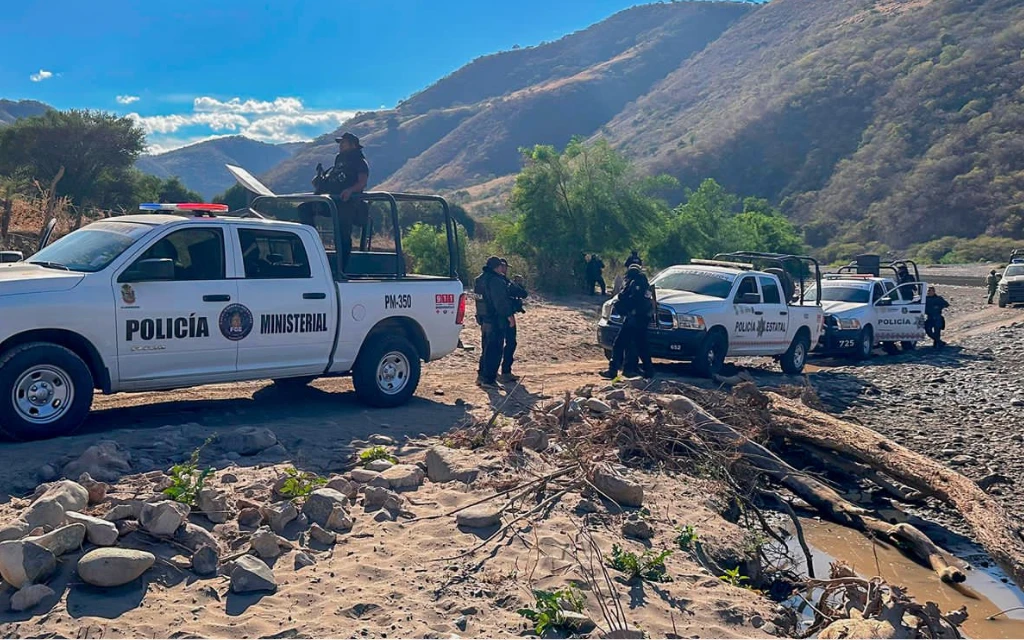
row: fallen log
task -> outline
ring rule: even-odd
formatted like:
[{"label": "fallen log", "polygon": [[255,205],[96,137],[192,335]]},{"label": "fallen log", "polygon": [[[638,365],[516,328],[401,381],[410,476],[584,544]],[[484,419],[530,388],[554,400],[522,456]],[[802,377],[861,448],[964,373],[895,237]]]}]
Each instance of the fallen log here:
[{"label": "fallen log", "polygon": [[942,501],[959,512],[970,527],[976,539],[1018,586],[1024,586],[1024,524],[1014,522],[1000,504],[970,479],[923,455],[917,453],[890,440],[870,429],[812,409],[799,402],[775,393],[766,393],[770,403],[770,431],[773,436],[782,435],[798,443],[808,443],[833,451],[870,466],[903,484]]}]

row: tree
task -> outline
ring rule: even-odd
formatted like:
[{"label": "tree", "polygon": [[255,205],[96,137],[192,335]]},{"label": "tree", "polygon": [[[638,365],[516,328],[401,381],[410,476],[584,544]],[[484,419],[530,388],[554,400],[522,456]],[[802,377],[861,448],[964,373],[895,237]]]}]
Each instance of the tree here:
[{"label": "tree", "polygon": [[250,192],[240,185],[236,184],[228,188],[224,193],[214,197],[212,202],[217,203],[227,204],[231,210],[243,209],[247,207],[250,201]]},{"label": "tree", "polygon": [[56,176],[61,166],[66,170],[57,187],[57,197],[67,196],[77,205],[94,204],[103,199],[104,187],[116,181],[130,179],[130,170],[145,145],[144,133],[131,119],[97,111],[49,111],[42,115],[20,120],[0,130],[0,173],[9,174],[22,170],[41,182],[48,183]]},{"label": "tree", "polygon": [[162,203],[203,202],[203,198],[199,193],[189,190],[181,181],[179,177],[174,176],[165,180],[161,185],[158,192],[158,201]]},{"label": "tree", "polygon": [[[419,222],[413,225],[403,236],[403,252],[410,263],[409,268],[413,273],[431,275],[447,275],[449,267],[449,254],[446,231],[441,227]],[[467,243],[465,230],[460,228],[459,256],[462,267],[459,275],[463,280],[468,282],[469,270],[466,265],[466,251]]]}]

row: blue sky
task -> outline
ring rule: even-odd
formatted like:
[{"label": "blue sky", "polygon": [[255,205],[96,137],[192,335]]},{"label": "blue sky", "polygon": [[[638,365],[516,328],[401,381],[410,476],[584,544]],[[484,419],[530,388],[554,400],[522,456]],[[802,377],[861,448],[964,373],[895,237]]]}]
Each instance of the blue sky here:
[{"label": "blue sky", "polygon": [[147,132],[152,151],[161,151],[215,135],[243,134],[273,143],[306,139],[335,128],[355,111],[389,107],[480,55],[554,39],[583,28],[629,6],[644,3],[637,0],[448,0],[278,1],[206,0],[26,0],[6,3],[0,29],[0,98],[41,100],[58,108],[93,108],[137,115]]}]

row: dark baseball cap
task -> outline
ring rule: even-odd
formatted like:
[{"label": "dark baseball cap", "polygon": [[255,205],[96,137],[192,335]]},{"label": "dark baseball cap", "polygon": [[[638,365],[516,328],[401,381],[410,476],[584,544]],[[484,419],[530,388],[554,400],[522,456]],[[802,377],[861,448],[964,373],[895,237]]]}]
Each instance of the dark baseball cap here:
[{"label": "dark baseball cap", "polygon": [[494,256],[490,256],[486,262],[486,268],[492,269],[496,268],[501,265],[502,261],[500,257]]},{"label": "dark baseball cap", "polygon": [[503,258],[500,258],[500,264],[506,266],[508,266],[508,263],[507,259]]},{"label": "dark baseball cap", "polygon": [[334,139],[338,143],[344,141],[348,141],[354,144],[355,148],[362,148],[362,145],[360,143],[359,138],[350,132],[345,132],[342,136]]}]

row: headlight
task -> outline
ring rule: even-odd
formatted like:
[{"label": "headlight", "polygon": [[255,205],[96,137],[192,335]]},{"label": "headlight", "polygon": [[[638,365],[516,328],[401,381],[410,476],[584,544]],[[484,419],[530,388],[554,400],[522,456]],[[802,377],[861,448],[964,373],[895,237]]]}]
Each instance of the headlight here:
[{"label": "headlight", "polygon": [[852,319],[837,318],[838,324],[839,329],[844,330],[857,330],[861,328],[861,324],[858,319],[850,318]]},{"label": "headlight", "polygon": [[674,314],[674,322],[675,328],[684,329],[688,329],[703,330],[705,327],[705,322],[702,316],[689,314]]},{"label": "headlight", "polygon": [[601,319],[606,320],[610,318],[612,310],[613,305],[612,301],[609,300],[602,305],[601,312]]}]

